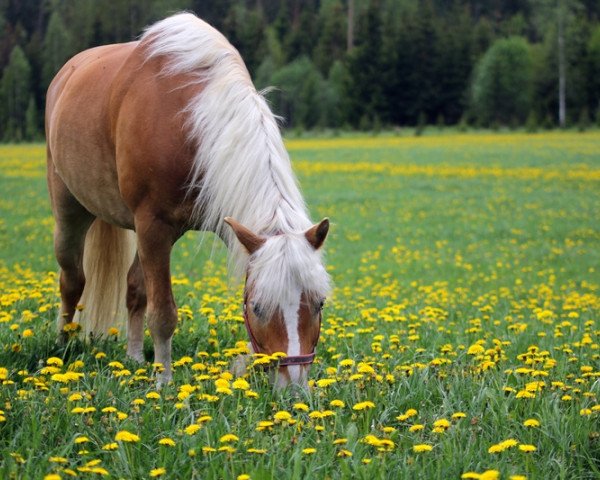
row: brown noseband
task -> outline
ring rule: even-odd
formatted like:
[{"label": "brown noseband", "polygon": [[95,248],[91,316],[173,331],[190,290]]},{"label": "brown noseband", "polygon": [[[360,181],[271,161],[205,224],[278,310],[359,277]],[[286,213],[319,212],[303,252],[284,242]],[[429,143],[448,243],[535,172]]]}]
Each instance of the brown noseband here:
[{"label": "brown noseband", "polygon": [[[294,356],[288,356],[280,358],[278,364],[279,367],[298,365],[309,365],[313,363],[316,355],[316,344],[313,348],[312,353]],[[247,309],[247,292],[245,288],[244,292],[243,315],[245,324],[251,344],[255,353],[261,353],[254,335],[251,329]],[[319,331],[317,341],[320,335],[322,316],[321,310],[319,312]]]}]

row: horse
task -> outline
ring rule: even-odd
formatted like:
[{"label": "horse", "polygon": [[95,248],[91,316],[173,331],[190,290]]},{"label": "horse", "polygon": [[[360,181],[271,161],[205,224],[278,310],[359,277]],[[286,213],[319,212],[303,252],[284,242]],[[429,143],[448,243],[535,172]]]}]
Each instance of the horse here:
[{"label": "horse", "polygon": [[60,272],[59,340],[81,322],[84,336],[104,336],[117,319],[127,316],[127,356],[143,362],[144,321],[148,324],[154,347],[154,362],[162,366],[156,376],[160,386],[172,380],[171,343],[178,319],[171,283],[170,256],[174,243],[188,230],[214,232],[228,247],[230,273],[241,279],[245,274],[244,317],[250,340],[250,353],[285,353],[278,365],[276,386],[305,385],[319,337],[322,305],[330,290],[330,279],[323,262],[322,247],[329,230],[329,219],[312,224],[276,120],[262,92],[256,90],[241,56],[221,33],[191,13],[178,13],[149,26],[137,41],[95,47],[77,54],[62,67],[48,87],[45,118],[47,145],[47,181],[55,223],[54,248]]}]

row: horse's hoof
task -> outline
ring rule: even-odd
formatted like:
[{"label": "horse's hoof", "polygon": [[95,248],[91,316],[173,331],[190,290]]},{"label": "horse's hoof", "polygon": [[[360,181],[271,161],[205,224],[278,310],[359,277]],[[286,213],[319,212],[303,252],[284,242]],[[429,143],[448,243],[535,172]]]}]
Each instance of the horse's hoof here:
[{"label": "horse's hoof", "polygon": [[143,352],[127,352],[127,357],[139,363],[143,363],[145,362],[145,358],[144,357]]}]

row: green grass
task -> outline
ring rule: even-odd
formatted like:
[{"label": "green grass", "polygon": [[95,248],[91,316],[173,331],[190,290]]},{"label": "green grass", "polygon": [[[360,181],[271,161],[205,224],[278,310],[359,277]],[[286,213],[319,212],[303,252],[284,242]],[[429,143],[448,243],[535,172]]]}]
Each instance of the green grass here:
[{"label": "green grass", "polygon": [[[165,478],[234,478],[245,473],[252,478],[458,478],[468,472],[501,477],[588,479],[600,477],[600,346],[600,228],[600,132],[535,134],[518,134],[310,139],[291,139],[287,144],[314,220],[328,215],[333,223],[327,243],[327,262],[335,284],[334,297],[327,302],[316,364],[310,370],[314,385],[309,393],[273,392],[264,374],[248,373],[249,390],[228,375],[232,349],[248,339],[241,321],[240,291],[227,282],[224,249],[217,247],[211,257],[213,237],[208,234],[199,248],[196,235],[188,234],[175,247],[173,269],[180,321],[173,343],[175,360],[181,359],[172,384],[161,390],[159,399],[145,397],[156,390],[150,363],[141,366],[126,360],[124,339],[116,337],[85,346],[75,339],[63,348],[55,343],[54,320],[57,314],[56,267],[52,253],[52,221],[45,189],[44,146],[0,146],[0,377],[4,383],[0,388],[0,478],[41,478],[50,473],[88,478],[107,473],[112,478],[148,478],[152,469],[166,468]],[[83,377],[62,384],[47,368],[51,356],[65,361],[55,372],[83,372]],[[137,442],[114,441],[116,433],[125,430],[140,436]],[[493,454],[488,449],[510,438],[519,444]],[[290,412],[292,423],[276,421],[276,412]],[[195,434],[185,428],[210,415]],[[447,419],[451,426],[433,431],[439,419]],[[151,362],[153,348],[148,337],[144,352]],[[414,452],[414,445],[432,445],[431,451]],[[519,445],[535,445],[534,453],[521,452]],[[538,419],[539,427],[524,427],[526,419]],[[260,421],[275,422],[271,428],[257,430]],[[355,410],[362,402],[372,402],[374,407]],[[167,436],[176,446],[158,444]],[[230,432],[237,440],[220,442]],[[77,407],[96,410],[77,414]],[[116,442],[115,451],[102,448]],[[411,408],[416,415],[402,416]]]}]

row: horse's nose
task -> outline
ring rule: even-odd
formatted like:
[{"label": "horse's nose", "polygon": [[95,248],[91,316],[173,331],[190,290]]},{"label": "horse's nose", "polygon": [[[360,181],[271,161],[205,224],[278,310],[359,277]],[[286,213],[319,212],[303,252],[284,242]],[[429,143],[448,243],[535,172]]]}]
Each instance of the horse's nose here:
[{"label": "horse's nose", "polygon": [[304,389],[308,389],[308,373],[310,366],[308,365],[291,365],[291,366],[278,367],[274,384],[277,389],[283,389],[292,386],[298,387]]}]

